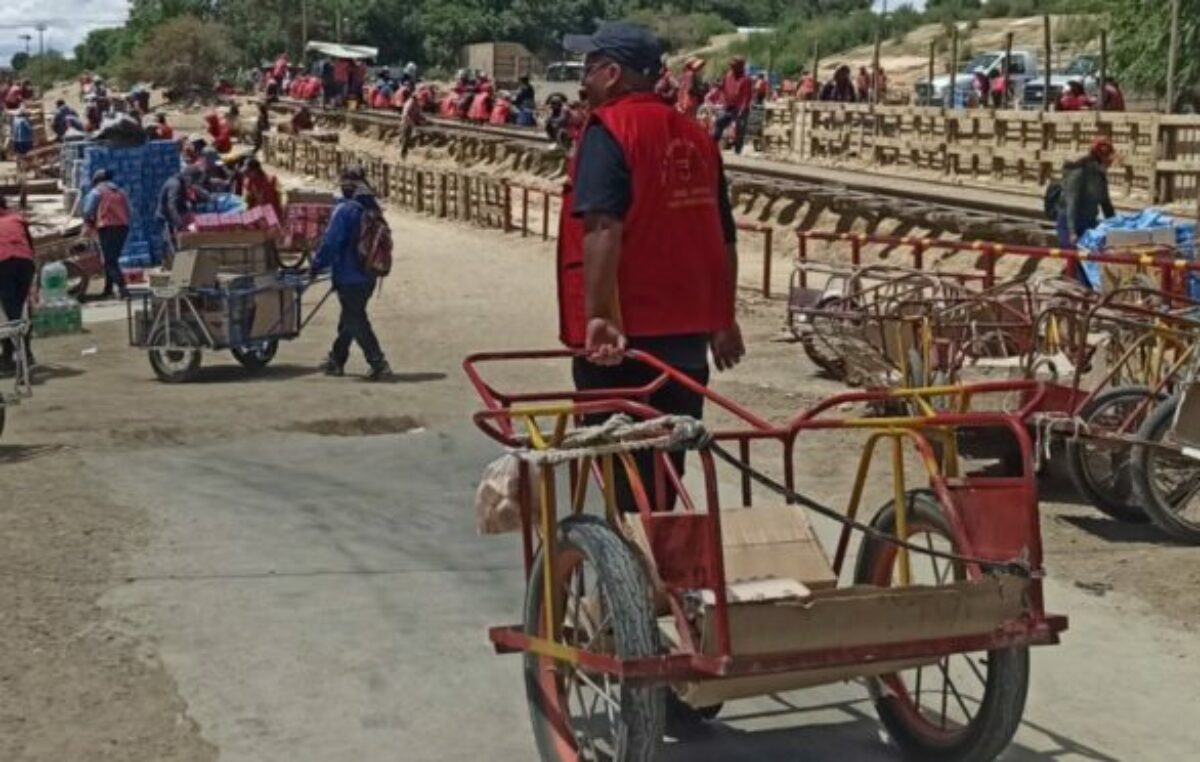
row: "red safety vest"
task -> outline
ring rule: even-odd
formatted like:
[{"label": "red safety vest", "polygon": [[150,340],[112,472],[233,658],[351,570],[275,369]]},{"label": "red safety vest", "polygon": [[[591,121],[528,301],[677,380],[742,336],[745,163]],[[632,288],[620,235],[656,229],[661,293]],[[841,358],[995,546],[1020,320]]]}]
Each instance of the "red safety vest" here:
[{"label": "red safety vest", "polygon": [[474,97],[468,113],[468,118],[473,121],[480,122],[484,122],[488,121],[490,114],[490,106],[488,102],[490,98],[490,93],[485,90],[477,93]]},{"label": "red safety vest", "polygon": [[447,95],[442,99],[439,110],[439,115],[443,117],[454,117],[457,111],[458,97],[452,93]]},{"label": "red safety vest", "polygon": [[491,124],[499,125],[503,125],[509,122],[511,111],[511,103],[507,100],[501,99],[496,101],[492,109],[489,120]]},{"label": "red safety vest", "polygon": [[130,220],[130,211],[127,197],[121,190],[106,182],[97,186],[99,201],[96,217],[96,227],[101,229],[111,227],[128,227]]},{"label": "red safety vest", "polygon": [[0,211],[0,262],[12,259],[24,259],[33,260],[34,253],[30,244],[26,221],[23,216],[17,213],[6,211]]},{"label": "red safety vest", "polygon": [[[630,169],[633,202],[624,219],[621,256],[618,273],[618,306],[622,327],[627,336],[638,337],[711,333],[728,327],[733,317],[729,270],[718,204],[720,157],[716,145],[700,126],[651,93],[629,95],[593,110],[589,123],[601,122],[617,141]],[[561,341],[571,347],[583,346],[585,339],[585,286],[583,270],[583,221],[571,215],[576,159],[572,160],[564,193],[558,247],[558,286]]]}]

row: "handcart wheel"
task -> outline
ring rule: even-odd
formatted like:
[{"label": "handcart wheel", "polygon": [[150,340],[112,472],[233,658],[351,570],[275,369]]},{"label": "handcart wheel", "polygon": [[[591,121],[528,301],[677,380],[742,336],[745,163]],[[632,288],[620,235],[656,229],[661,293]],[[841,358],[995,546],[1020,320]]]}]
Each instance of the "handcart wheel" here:
[{"label": "handcart wheel", "polygon": [[68,260],[63,262],[67,272],[67,291],[70,296],[76,299],[82,299],[87,293],[90,277],[76,262]]},{"label": "handcart wheel", "polygon": [[[909,670],[869,679],[868,688],[877,712],[891,739],[911,758],[936,762],[984,762],[995,759],[1009,744],[1021,721],[1029,682],[1029,659],[1027,646],[975,653],[951,655]],[[908,541],[942,551],[955,551],[947,523],[935,497],[927,491],[912,491],[907,494]],[[898,582],[897,546],[869,538],[862,541],[856,566],[855,583],[888,587]],[[913,584],[948,584],[966,577],[961,565],[912,552],[909,553]],[[876,515],[871,525],[885,533],[896,534],[896,512],[890,501]]]},{"label": "handcart wheel", "polygon": [[[1088,499],[1097,509],[1118,520],[1144,524],[1149,518],[1136,499],[1134,492],[1134,480],[1131,460],[1132,444],[1101,441],[1090,437],[1072,436],[1067,442],[1067,465],[1072,480],[1080,494]],[[1091,427],[1103,431],[1116,431],[1128,417],[1152,395],[1146,387],[1133,386],[1111,389],[1095,397],[1079,410],[1077,418]],[[1125,431],[1129,434],[1136,432],[1147,416],[1162,399],[1160,394],[1158,399],[1145,406],[1140,419]]]},{"label": "handcart wheel", "polygon": [[[571,517],[560,523],[554,567],[558,595],[556,633],[548,633],[543,608],[543,554],[539,554],[529,580],[525,612],[525,631],[579,649],[627,659],[648,658],[659,653],[659,641],[650,588],[642,568],[632,551],[605,522],[594,517]],[[525,658],[525,678],[534,736],[543,762],[651,762],[658,752],[664,729],[664,689],[646,682],[631,684],[619,678],[527,651]]]},{"label": "handcart wheel", "polygon": [[149,361],[156,375],[161,381],[169,383],[180,383],[191,379],[201,364],[202,354],[198,347],[199,341],[194,331],[183,322],[172,322],[169,327],[161,325],[150,338]]},{"label": "handcart wheel", "polygon": [[1173,436],[1174,418],[1180,399],[1178,394],[1158,406],[1147,418],[1137,434],[1137,439],[1145,444],[1136,444],[1131,455],[1135,492],[1140,503],[1154,524],[1175,539],[1190,544],[1200,544],[1200,461],[1184,454]]},{"label": "handcart wheel", "polygon": [[231,352],[236,360],[249,371],[258,372],[265,368],[274,358],[278,349],[278,339],[269,339],[248,344],[241,347],[232,347]]}]

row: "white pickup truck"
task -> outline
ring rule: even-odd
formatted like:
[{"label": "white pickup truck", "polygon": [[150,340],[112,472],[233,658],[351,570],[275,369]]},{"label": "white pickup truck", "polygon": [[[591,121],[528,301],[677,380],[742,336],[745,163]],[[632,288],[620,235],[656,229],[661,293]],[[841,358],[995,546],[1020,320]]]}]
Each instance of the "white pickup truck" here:
[{"label": "white pickup truck", "polygon": [[[1078,81],[1082,84],[1090,97],[1097,98],[1099,93],[1099,70],[1100,66],[1099,55],[1089,53],[1076,56],[1063,71],[1052,74],[1051,79],[1050,103],[1055,105],[1070,81]],[[1039,78],[1028,83],[1022,95],[1020,107],[1040,109],[1043,105],[1045,85],[1044,79]]]},{"label": "white pickup truck", "polygon": [[[970,100],[975,72],[982,72],[990,78],[1001,70],[1005,56],[1005,50],[982,53],[971,59],[958,74],[937,76],[931,82],[925,77],[915,84],[916,105],[945,106],[955,108],[965,107]],[[1025,84],[1039,76],[1037,55],[1027,50],[1013,50],[1011,55],[1010,78],[1013,90],[1014,103],[1018,102]]]}]

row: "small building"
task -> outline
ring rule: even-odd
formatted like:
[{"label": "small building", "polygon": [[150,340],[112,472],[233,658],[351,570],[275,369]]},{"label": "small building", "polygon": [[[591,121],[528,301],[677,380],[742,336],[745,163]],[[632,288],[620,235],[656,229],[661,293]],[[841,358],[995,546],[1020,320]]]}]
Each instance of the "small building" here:
[{"label": "small building", "polygon": [[483,71],[493,78],[499,86],[506,87],[515,86],[519,77],[527,75],[533,77],[541,76],[545,70],[545,65],[522,44],[509,42],[490,42],[468,45],[463,47],[460,54],[460,67]]}]

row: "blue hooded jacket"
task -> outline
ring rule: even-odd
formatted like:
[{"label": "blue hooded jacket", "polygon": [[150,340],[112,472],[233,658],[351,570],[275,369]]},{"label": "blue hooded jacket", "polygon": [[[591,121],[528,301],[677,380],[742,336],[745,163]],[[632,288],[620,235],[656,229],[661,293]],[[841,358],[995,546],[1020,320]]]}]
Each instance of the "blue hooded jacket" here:
[{"label": "blue hooded jacket", "polygon": [[343,198],[338,201],[313,262],[312,271],[317,274],[329,267],[334,286],[374,285],[374,278],[363,271],[359,259],[357,247],[362,216],[365,208],[380,210],[375,197],[369,194],[360,192],[353,199]]}]

